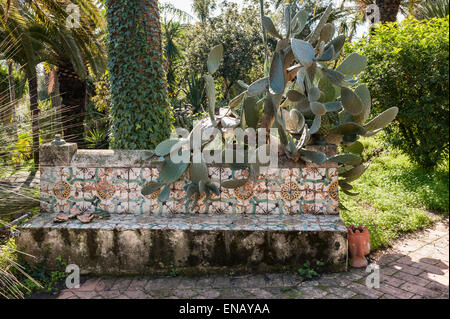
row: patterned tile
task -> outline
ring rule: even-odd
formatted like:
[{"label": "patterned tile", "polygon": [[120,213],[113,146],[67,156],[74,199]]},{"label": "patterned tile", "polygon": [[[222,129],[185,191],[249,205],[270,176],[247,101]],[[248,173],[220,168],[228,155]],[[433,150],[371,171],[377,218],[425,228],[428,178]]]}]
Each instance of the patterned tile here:
[{"label": "patterned tile", "polygon": [[111,168],[89,168],[84,171],[84,190],[83,194],[84,200],[92,203],[92,208],[94,211],[101,210],[111,213],[116,213],[120,214],[125,213],[129,213],[128,196],[128,177],[129,169]]}]

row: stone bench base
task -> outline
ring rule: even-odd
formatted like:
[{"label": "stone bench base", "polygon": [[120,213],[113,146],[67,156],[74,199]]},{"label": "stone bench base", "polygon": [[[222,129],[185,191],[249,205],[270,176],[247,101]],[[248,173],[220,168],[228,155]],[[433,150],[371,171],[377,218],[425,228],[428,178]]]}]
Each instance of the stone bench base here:
[{"label": "stone bench base", "polygon": [[330,272],[347,271],[347,230],[338,216],[319,216],[307,215],[285,216],[265,216],[261,215],[241,216],[214,216],[180,215],[169,216],[113,215],[107,219],[95,219],[91,224],[81,224],[77,219],[61,224],[53,223],[54,214],[41,214],[34,217],[19,228],[21,234],[17,240],[18,249],[38,258],[26,258],[32,264],[42,263],[51,270],[56,265],[56,257],[60,256],[70,264],[75,264],[79,266],[82,273],[101,274],[152,274],[166,272],[175,268],[181,272],[215,271],[237,269],[251,271],[265,266],[265,269],[281,270],[287,267],[300,267],[306,262],[314,263],[320,261],[325,263],[324,270]]}]

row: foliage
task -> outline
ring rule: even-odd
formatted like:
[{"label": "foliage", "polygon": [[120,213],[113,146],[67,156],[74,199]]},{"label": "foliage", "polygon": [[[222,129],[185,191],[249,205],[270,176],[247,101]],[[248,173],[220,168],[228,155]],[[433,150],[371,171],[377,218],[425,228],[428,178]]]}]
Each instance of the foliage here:
[{"label": "foliage", "polygon": [[[0,104],[2,109],[10,100],[9,93],[8,66],[0,66]],[[16,99],[21,99],[26,92],[26,82],[24,73],[19,71],[16,68],[13,72],[15,95]]]},{"label": "foliage", "polygon": [[42,288],[42,286],[27,273],[25,268],[17,262],[17,253],[21,253],[16,250],[15,241],[11,238],[2,245],[0,245],[0,298],[23,298],[25,293],[29,293],[32,291],[27,287],[31,285],[37,288]]},{"label": "foliage", "polygon": [[258,68],[264,61],[264,49],[260,31],[258,9],[253,5],[244,8],[240,11],[236,4],[229,4],[229,6],[223,9],[220,15],[209,19],[208,23],[195,25],[186,30],[184,44],[184,59],[183,66],[184,74],[190,77],[191,73],[203,74],[206,70],[206,66],[205,62],[211,48],[219,43],[223,45],[224,49],[224,63],[217,72],[217,77],[220,78],[220,88],[221,96],[228,99],[232,89],[239,90],[235,85],[239,79],[248,82],[255,80],[263,75]]},{"label": "foliage", "polygon": [[406,153],[416,162],[424,167],[434,167],[444,158],[448,158],[449,146],[449,71],[448,67],[449,59],[449,18],[442,19],[435,19],[420,21],[407,19],[398,24],[394,23],[377,28],[373,35],[368,39],[364,39],[353,46],[351,50],[365,54],[368,59],[368,67],[361,77],[363,82],[367,84],[374,98],[373,110],[380,112],[394,106],[400,109],[395,125],[389,126],[386,130],[385,140]]},{"label": "foliage", "polygon": [[98,112],[103,112],[109,114],[111,106],[110,86],[109,73],[107,70],[98,80],[94,81],[95,95],[91,97],[91,101],[94,103],[95,107]]},{"label": "foliage", "polygon": [[412,15],[418,19],[445,18],[449,15],[449,0],[427,0],[417,6],[413,12]]},{"label": "foliage", "polygon": [[173,120],[167,99],[162,66],[161,35],[157,1],[151,0],[147,1],[131,0],[120,1],[114,0],[106,0],[109,39],[108,50],[112,106],[111,110],[112,122],[112,131],[114,147],[118,149],[152,149],[160,142],[169,136]]},{"label": "foliage", "polygon": [[[187,138],[171,138],[160,143],[155,150],[156,155],[164,158],[159,180],[150,183],[142,189],[142,194],[148,195],[162,189],[157,199],[164,202],[169,197],[170,184],[178,180],[184,173],[188,171],[191,183],[185,186],[187,199],[195,206],[199,197],[206,194],[207,200],[211,193],[218,193],[217,187],[209,181],[207,170],[207,166],[203,158],[200,163],[191,160],[178,163],[172,162],[171,155],[183,152],[185,145],[199,143],[202,150],[207,146],[216,142],[202,136],[201,141],[194,141],[197,130],[214,129],[220,131],[223,143],[225,133],[238,127],[255,129],[259,127],[267,130],[274,125],[278,130],[280,143],[286,156],[295,162],[302,161],[320,164],[330,161],[339,163],[340,186],[343,192],[350,195],[357,195],[349,192],[353,188],[349,183],[359,178],[369,167],[363,164],[360,155],[363,150],[362,145],[357,141],[360,136],[372,136],[380,131],[395,118],[398,109],[393,107],[385,111],[366,123],[370,113],[371,102],[370,93],[364,84],[359,85],[356,77],[366,66],[367,62],[364,56],[354,53],[349,55],[334,69],[329,68],[339,56],[345,40],[343,36],[334,37],[335,30],[333,24],[327,22],[332,10],[331,4],[325,11],[316,27],[307,37],[307,42],[296,38],[303,31],[308,15],[302,10],[291,16],[290,5],[285,5],[285,32],[283,37],[269,17],[263,16],[262,21],[264,28],[268,34],[279,39],[271,62],[269,75],[258,80],[249,85],[240,81],[240,85],[247,89],[229,102],[228,107],[219,109],[219,114],[216,114],[216,87],[213,75],[219,73],[221,60],[224,56],[224,49],[222,45],[213,46],[208,56],[206,65],[208,72],[204,77],[206,85],[209,118],[205,118],[196,125]],[[237,188],[242,186],[250,179],[256,179],[260,169],[260,160],[247,158],[243,166],[250,169],[250,175],[245,179],[222,181],[221,186],[227,188]],[[328,144],[345,144],[347,153],[328,158],[324,153],[306,149],[307,144]],[[267,145],[259,145],[257,154],[268,152]]]},{"label": "foliage", "polygon": [[376,137],[364,138],[361,141],[365,148],[363,155],[365,159],[372,162],[366,173],[358,180],[353,183],[354,189],[360,195],[351,197],[344,194],[340,195],[340,201],[346,209],[341,209],[340,214],[345,224],[363,225],[367,226],[371,235],[371,245],[374,250],[389,246],[392,240],[406,232],[411,232],[428,226],[432,223],[434,218],[429,212],[445,216],[449,214],[449,170],[448,163],[443,163],[434,169],[423,169],[409,159],[407,155],[396,149],[383,145],[381,136]]},{"label": "foliage", "polygon": [[310,261],[305,263],[304,262],[303,267],[299,268],[298,271],[299,276],[305,279],[311,279],[317,276],[318,276],[320,268],[323,267],[324,263],[320,261],[316,261],[315,265],[311,265]]},{"label": "foliage", "polygon": [[44,290],[49,293],[51,293],[59,290],[61,282],[65,280],[67,276],[66,269],[67,263],[60,255],[56,259],[55,270],[49,270],[40,265],[36,267],[32,268],[24,262],[26,271],[31,276],[22,280],[22,284],[26,287],[26,291],[23,291],[28,295],[34,292]]}]

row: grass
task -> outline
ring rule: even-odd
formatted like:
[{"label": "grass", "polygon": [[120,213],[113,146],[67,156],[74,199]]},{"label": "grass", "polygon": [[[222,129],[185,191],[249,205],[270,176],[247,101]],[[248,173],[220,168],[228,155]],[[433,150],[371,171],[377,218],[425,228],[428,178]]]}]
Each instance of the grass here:
[{"label": "grass", "polygon": [[432,224],[435,219],[449,214],[449,166],[448,161],[433,170],[422,169],[410,161],[408,157],[399,151],[383,147],[381,142],[373,137],[361,140],[366,149],[364,154],[364,158],[370,158],[372,154],[379,154],[370,159],[371,163],[370,167],[360,179],[352,183],[355,192],[360,194],[356,196],[349,196],[342,193],[341,202],[349,210],[341,210],[341,216],[346,224],[360,224],[368,226],[371,236],[371,245],[374,250],[389,246],[392,240],[404,233],[421,229]]}]

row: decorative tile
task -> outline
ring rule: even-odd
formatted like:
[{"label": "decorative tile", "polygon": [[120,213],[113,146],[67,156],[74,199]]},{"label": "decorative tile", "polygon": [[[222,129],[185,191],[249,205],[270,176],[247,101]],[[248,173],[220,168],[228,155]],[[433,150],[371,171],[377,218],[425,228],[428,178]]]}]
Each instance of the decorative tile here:
[{"label": "decorative tile", "polygon": [[111,213],[129,213],[128,196],[128,177],[129,169],[111,168],[88,168],[84,174],[84,181],[85,183],[83,195],[85,201],[91,202],[94,210],[102,210]]}]

